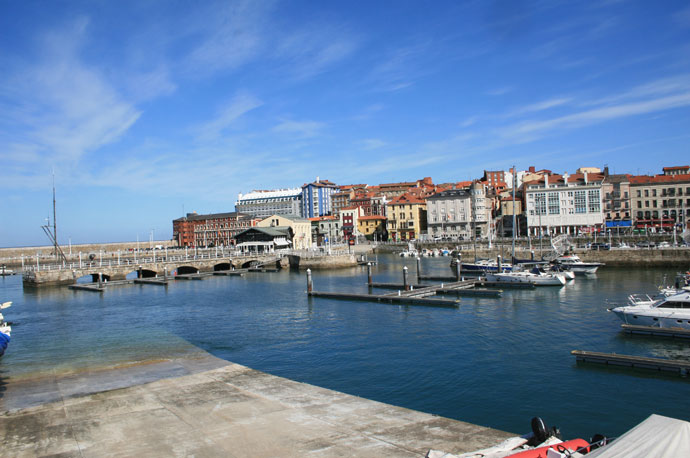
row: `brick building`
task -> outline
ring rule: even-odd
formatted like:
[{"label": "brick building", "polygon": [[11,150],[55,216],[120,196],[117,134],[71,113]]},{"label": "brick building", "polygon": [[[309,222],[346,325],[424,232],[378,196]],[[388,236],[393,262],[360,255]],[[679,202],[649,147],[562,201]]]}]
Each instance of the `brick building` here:
[{"label": "brick building", "polygon": [[256,225],[259,219],[246,214],[235,212],[200,215],[196,213],[189,213],[184,217],[173,220],[173,240],[181,247],[200,247],[229,246],[234,244],[233,237],[240,232]]}]

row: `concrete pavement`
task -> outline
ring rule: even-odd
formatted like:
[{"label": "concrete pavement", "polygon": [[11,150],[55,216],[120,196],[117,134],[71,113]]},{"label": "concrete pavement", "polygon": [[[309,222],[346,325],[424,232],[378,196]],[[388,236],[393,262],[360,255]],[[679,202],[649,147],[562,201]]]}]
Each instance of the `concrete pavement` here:
[{"label": "concrete pavement", "polygon": [[[192,361],[171,361],[120,369],[107,373],[83,375],[46,384],[53,388],[24,393],[32,407],[9,410],[0,415],[0,452],[1,456],[122,457],[140,456],[153,457],[185,456],[206,457],[344,457],[423,457],[431,448],[456,453],[482,448],[498,443],[512,434],[373,401],[278,377],[209,356]],[[147,382],[148,377],[171,377]]]}]

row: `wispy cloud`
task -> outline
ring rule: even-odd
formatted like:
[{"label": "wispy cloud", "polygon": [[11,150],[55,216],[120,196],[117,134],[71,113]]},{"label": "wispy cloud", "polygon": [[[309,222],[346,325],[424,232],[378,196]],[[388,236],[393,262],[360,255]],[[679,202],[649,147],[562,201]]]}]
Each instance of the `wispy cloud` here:
[{"label": "wispy cloud", "polygon": [[284,63],[285,71],[295,79],[304,79],[312,77],[328,70],[353,54],[358,46],[358,40],[352,32],[341,26],[335,26],[327,27],[323,25],[307,26],[299,30],[282,34],[274,52],[274,58]]},{"label": "wispy cloud", "polygon": [[314,121],[306,121],[284,120],[274,127],[273,127],[272,131],[277,133],[286,134],[300,138],[309,138],[317,136],[326,125],[325,123]]},{"label": "wispy cloud", "polygon": [[388,145],[388,143],[384,141],[379,139],[372,138],[370,139],[365,139],[358,142],[360,147],[365,150],[373,150],[382,148]]},{"label": "wispy cloud", "polygon": [[492,96],[501,96],[511,92],[515,89],[514,88],[509,86],[502,86],[504,87],[499,87],[492,89],[486,91],[486,94]]},{"label": "wispy cloud", "polygon": [[0,111],[5,113],[5,121],[13,127],[12,132],[0,135],[0,148],[22,162],[31,161],[57,164],[61,163],[68,167],[85,155],[117,140],[139,119],[141,112],[132,102],[128,101],[100,70],[85,63],[79,56],[80,47],[88,31],[88,20],[81,18],[59,34],[52,33],[41,38],[44,43],[42,59],[37,61],[27,59],[10,67],[0,79],[0,85],[12,88],[4,91],[0,102]]},{"label": "wispy cloud", "polygon": [[573,98],[563,97],[558,97],[527,105],[513,110],[509,112],[504,116],[509,117],[521,116],[526,114],[548,110],[555,107],[561,106],[570,102]]},{"label": "wispy cloud", "polygon": [[388,91],[397,91],[413,85],[416,79],[430,72],[433,66],[430,62],[428,66],[424,65],[433,53],[432,48],[432,42],[429,39],[421,40],[412,45],[400,47],[388,53],[388,55],[382,57],[380,62],[373,69],[371,73],[371,78],[376,82],[379,90]]},{"label": "wispy cloud", "polygon": [[250,94],[245,92],[241,92],[236,95],[220,110],[218,115],[212,120],[196,128],[199,140],[204,141],[212,141],[218,139],[222,133],[231,127],[236,123],[238,119],[247,113],[263,105],[262,101]]},{"label": "wispy cloud", "polygon": [[661,111],[681,107],[690,106],[690,91],[664,97],[597,108],[545,120],[534,120],[519,123],[501,130],[502,136],[529,142],[535,138],[557,129],[571,129],[619,118]]}]

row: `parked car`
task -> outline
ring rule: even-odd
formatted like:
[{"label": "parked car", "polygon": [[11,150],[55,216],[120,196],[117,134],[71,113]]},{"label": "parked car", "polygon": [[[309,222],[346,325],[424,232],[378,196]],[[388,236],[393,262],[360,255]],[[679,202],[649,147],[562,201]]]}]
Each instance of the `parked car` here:
[{"label": "parked car", "polygon": [[607,243],[602,243],[596,242],[598,243],[591,243],[590,245],[590,249],[593,250],[610,250],[610,245]]},{"label": "parked car", "polygon": [[672,246],[666,241],[661,241],[657,246],[657,248],[669,248]]},{"label": "parked car", "polygon": [[639,242],[635,245],[639,248],[653,248],[656,246],[654,242],[646,241],[641,241],[643,242]]}]

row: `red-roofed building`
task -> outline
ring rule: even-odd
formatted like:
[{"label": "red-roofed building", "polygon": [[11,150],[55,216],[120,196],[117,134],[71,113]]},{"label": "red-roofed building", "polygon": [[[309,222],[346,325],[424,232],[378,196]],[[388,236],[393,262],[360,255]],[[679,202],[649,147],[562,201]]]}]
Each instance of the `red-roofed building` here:
[{"label": "red-roofed building", "polygon": [[427,228],[426,219],[426,196],[422,196],[423,191],[409,192],[394,198],[387,205],[387,229],[389,240],[394,241],[401,241],[417,239]]},{"label": "red-roofed building", "polygon": [[386,217],[379,215],[370,215],[368,216],[363,216],[358,218],[358,232],[364,235],[367,239],[377,241],[387,240],[386,227]]},{"label": "red-roofed building", "polygon": [[676,174],[672,173],[666,174],[668,168],[664,168],[664,175],[648,176],[630,176],[630,188],[634,219],[634,225],[637,230],[672,231],[674,227],[680,230],[689,228],[690,216],[690,174]]},{"label": "red-roofed building", "polygon": [[566,234],[578,234],[596,231],[602,231],[604,227],[604,218],[602,208],[602,182],[604,178],[604,174],[591,174],[586,173],[569,175],[544,174],[541,178],[525,183],[525,194],[528,230],[532,236]]}]

